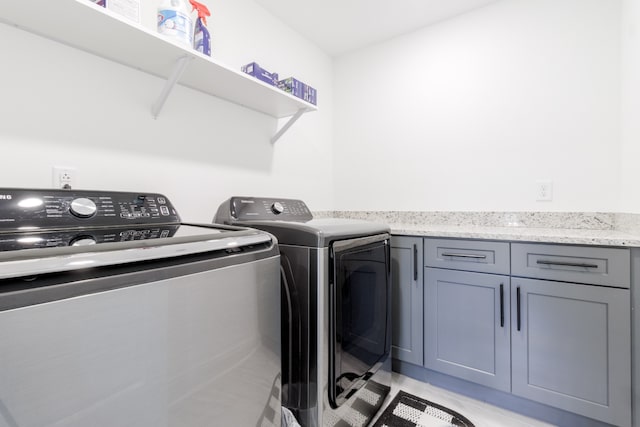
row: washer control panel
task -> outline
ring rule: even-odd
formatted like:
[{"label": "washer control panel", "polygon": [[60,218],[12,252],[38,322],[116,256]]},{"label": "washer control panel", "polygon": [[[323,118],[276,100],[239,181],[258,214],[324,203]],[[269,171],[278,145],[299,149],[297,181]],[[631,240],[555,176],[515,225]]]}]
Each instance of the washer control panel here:
[{"label": "washer control panel", "polygon": [[256,197],[232,197],[229,201],[228,206],[230,217],[238,221],[267,220],[300,221],[301,222],[312,220],[313,216],[307,206],[302,200],[292,199],[260,198]]},{"label": "washer control panel", "polygon": [[180,219],[175,209],[164,195],[151,193],[109,192],[77,190],[54,190],[44,189],[40,190],[0,188],[0,230],[14,230],[25,231],[43,229],[75,227],[91,227],[139,225],[179,223]]},{"label": "washer control panel", "polygon": [[70,246],[87,246],[104,243],[121,242],[137,240],[146,240],[172,237],[181,225],[171,224],[160,224],[156,226],[136,226],[123,228],[119,227],[91,228],[79,230],[69,230],[69,229],[53,231],[20,232],[0,233],[0,251],[10,251],[28,249],[35,249]]}]

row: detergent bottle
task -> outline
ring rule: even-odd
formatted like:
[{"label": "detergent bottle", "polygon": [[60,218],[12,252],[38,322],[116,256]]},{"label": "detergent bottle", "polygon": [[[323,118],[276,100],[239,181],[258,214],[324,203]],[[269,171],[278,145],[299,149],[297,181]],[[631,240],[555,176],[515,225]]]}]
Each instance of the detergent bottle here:
[{"label": "detergent bottle", "polygon": [[162,0],[158,7],[158,19],[157,28],[159,33],[163,35],[192,47],[193,45],[193,22],[190,11],[185,0]]},{"label": "detergent bottle", "polygon": [[195,50],[211,57],[211,45],[210,34],[206,26],[206,20],[211,14],[206,6],[194,0],[189,0],[192,6],[192,11],[196,9],[198,17],[195,24],[194,35],[194,44],[193,46]]}]

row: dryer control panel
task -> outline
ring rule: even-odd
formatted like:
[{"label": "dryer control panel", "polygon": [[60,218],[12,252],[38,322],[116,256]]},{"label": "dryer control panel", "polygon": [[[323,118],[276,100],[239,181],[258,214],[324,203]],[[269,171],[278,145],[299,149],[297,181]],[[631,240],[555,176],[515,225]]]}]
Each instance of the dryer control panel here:
[{"label": "dryer control panel", "polygon": [[232,222],[239,221],[271,220],[294,221],[306,222],[314,218],[307,206],[302,200],[294,199],[262,198],[256,197],[232,197],[221,205],[216,216],[216,221]]},{"label": "dryer control panel", "polygon": [[58,228],[120,226],[180,223],[180,219],[175,209],[166,197],[160,194],[148,193],[113,192],[80,190],[22,189],[0,188],[0,231],[14,230],[21,231]]}]

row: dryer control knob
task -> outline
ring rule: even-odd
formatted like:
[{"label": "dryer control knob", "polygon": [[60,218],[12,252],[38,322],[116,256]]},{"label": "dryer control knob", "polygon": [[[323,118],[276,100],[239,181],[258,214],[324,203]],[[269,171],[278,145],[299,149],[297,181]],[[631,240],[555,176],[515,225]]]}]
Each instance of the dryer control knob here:
[{"label": "dryer control knob", "polygon": [[283,213],[284,211],[284,207],[280,202],[276,202],[271,205],[271,209],[273,213],[277,215]]},{"label": "dryer control knob", "polygon": [[87,198],[77,198],[72,201],[70,207],[70,213],[77,217],[84,218],[88,218],[94,216],[97,210],[97,205],[91,200]]}]

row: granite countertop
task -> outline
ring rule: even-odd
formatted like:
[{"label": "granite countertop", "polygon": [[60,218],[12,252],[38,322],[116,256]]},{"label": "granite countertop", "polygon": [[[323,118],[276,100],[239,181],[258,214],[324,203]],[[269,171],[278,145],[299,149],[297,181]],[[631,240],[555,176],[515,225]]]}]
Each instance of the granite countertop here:
[{"label": "granite countertop", "polygon": [[480,239],[549,243],[628,247],[640,247],[640,234],[634,234],[627,232],[615,230],[574,229],[554,228],[537,228],[504,226],[500,227],[496,226],[434,225],[407,224],[395,223],[390,225],[392,234],[400,235]]},{"label": "granite countertop", "polygon": [[386,211],[324,211],[313,213],[317,217],[334,217],[366,220],[390,225],[392,234],[398,235],[477,239],[584,245],[626,247],[640,247],[640,214],[588,212],[464,212]]}]

